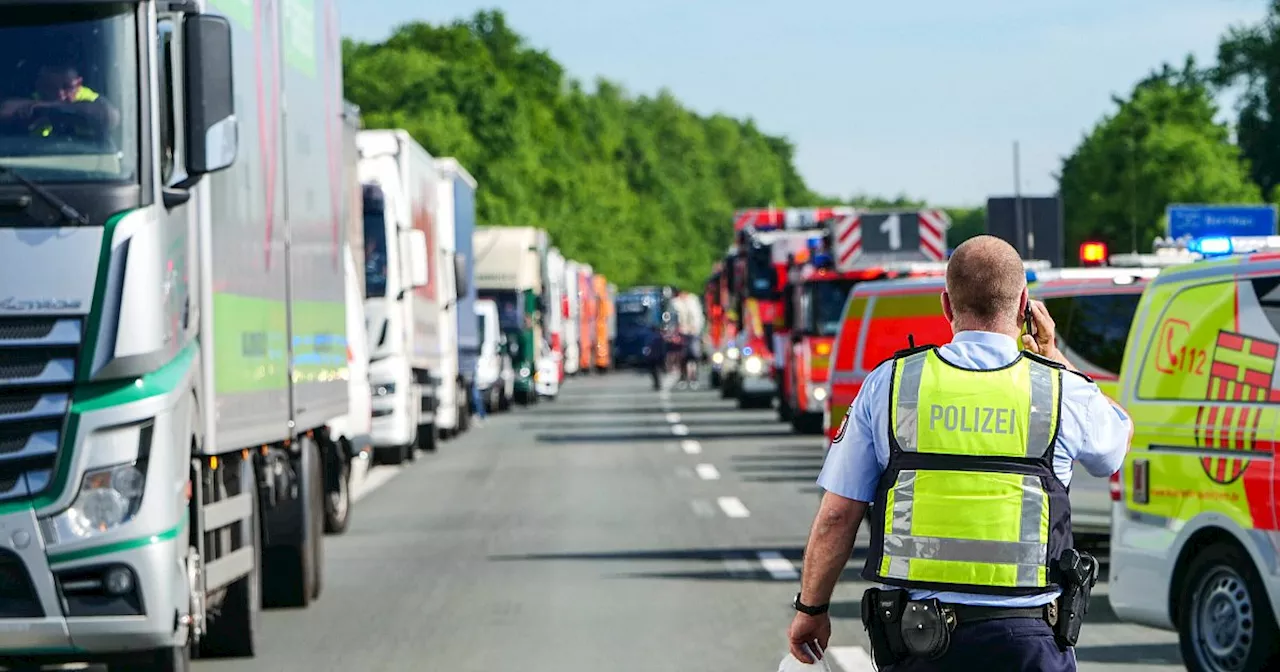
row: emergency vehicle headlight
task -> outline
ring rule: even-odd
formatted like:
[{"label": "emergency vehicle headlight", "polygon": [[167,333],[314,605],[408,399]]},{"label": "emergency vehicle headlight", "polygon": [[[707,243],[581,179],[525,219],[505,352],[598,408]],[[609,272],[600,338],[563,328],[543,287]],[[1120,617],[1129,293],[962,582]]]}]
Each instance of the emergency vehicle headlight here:
[{"label": "emergency vehicle headlight", "polygon": [[727,358],[731,360],[737,360],[740,356],[740,351],[735,347],[730,347],[726,352]]},{"label": "emergency vehicle headlight", "polygon": [[764,362],[760,357],[752,356],[745,359],[744,368],[747,373],[753,375],[761,373],[764,368]]},{"label": "emergency vehicle headlight", "polygon": [[725,358],[724,354],[720,353],[721,352],[713,353],[712,358],[713,363],[718,364],[722,364]]},{"label": "emergency vehicle headlight", "polygon": [[818,387],[813,390],[812,395],[815,400],[820,402],[825,400],[827,397],[827,391],[825,387]]},{"label": "emergency vehicle headlight", "polygon": [[1206,237],[1192,241],[1189,247],[1191,251],[1197,252],[1206,257],[1228,255],[1232,253],[1232,242],[1230,238],[1226,237]]},{"label": "emergency vehicle headlight", "polygon": [[754,350],[749,346],[745,346],[747,347],[743,347],[741,352],[743,356],[751,356]]}]

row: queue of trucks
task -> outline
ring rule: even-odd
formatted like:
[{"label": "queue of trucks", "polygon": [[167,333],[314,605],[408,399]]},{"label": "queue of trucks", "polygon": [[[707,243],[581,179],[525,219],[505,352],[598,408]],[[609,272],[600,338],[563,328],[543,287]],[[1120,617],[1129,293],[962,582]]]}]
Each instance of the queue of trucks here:
[{"label": "queue of trucks", "polygon": [[[1280,504],[1276,496],[1277,405],[1280,401],[1280,253],[1273,210],[1270,235],[1237,235],[1229,228],[1239,224],[1221,217],[1223,231],[1157,241],[1153,254],[1108,255],[1104,244],[1092,241],[1081,244],[1080,267],[1062,268],[1037,259],[1025,261],[1030,296],[1047,304],[1061,353],[1128,412],[1136,433],[1123,467],[1108,479],[1093,477],[1077,464],[1071,483],[1072,528],[1078,544],[1110,554],[1110,606],[1121,620],[1178,631],[1182,660],[1190,670],[1263,669],[1280,654],[1280,576],[1277,572]],[[714,267],[703,291],[713,363],[712,382],[742,406],[761,405],[748,380],[771,393],[782,417],[803,433],[822,432],[829,445],[869,372],[908,346],[949,343],[952,334],[939,300],[945,284],[945,216],[932,211],[879,213],[849,209],[749,210],[739,214],[734,247]]]},{"label": "queue of trucks", "polygon": [[[536,401],[537,382],[564,380],[543,366],[564,361],[565,330],[547,320],[575,321],[575,368],[612,366],[595,315],[611,315],[607,280],[575,262],[556,275],[546,273],[551,240],[543,230],[476,226],[476,179],[454,159],[433,157],[405,130],[363,130],[358,109],[342,99],[341,49],[335,0],[167,2],[60,3],[57,13],[16,5],[0,25],[0,59],[15,65],[0,98],[28,98],[42,63],[64,63],[71,44],[86,86],[114,105],[116,114],[76,116],[76,106],[30,125],[0,125],[0,585],[0,666],[20,669],[60,663],[105,663],[113,670],[186,670],[192,657],[251,657],[262,643],[258,612],[265,606],[307,606],[323,592],[323,535],[343,533],[351,519],[351,475],[374,464],[404,462],[467,430],[480,403],[493,412]],[[550,288],[562,293],[565,305],[548,302]],[[589,363],[581,353],[605,353]]]}]

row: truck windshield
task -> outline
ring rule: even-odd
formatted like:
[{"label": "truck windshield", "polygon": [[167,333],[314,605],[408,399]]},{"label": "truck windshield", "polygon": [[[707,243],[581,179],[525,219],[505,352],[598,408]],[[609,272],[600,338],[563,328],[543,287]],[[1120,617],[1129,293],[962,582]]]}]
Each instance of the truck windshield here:
[{"label": "truck windshield", "polygon": [[524,327],[523,313],[520,294],[512,290],[480,290],[479,298],[493,300],[498,309],[500,329],[506,332],[520,332]]},{"label": "truck windshield", "polygon": [[747,292],[750,298],[770,300],[777,298],[778,290],[778,283],[777,272],[773,264],[770,249],[765,247],[751,249],[746,258],[746,270]]},{"label": "truck windshield", "polygon": [[651,328],[657,326],[661,320],[662,315],[660,301],[655,297],[619,297],[615,309],[618,328],[622,330],[630,330],[642,328]]},{"label": "truck windshield", "polygon": [[139,107],[137,3],[111,3],[59,4],[54,12],[45,2],[6,6],[0,32],[0,62],[12,65],[0,85],[0,163],[17,168],[29,179],[46,183],[133,182],[139,179]]},{"label": "truck windshield", "polygon": [[382,297],[386,296],[387,280],[387,259],[386,236],[384,214],[380,211],[370,212],[366,211],[364,215],[365,263],[366,297]]},{"label": "truck windshield", "polygon": [[808,289],[810,306],[810,324],[806,325],[806,330],[815,335],[824,336],[836,336],[843,321],[843,312],[846,300],[857,281],[848,279],[814,282]]},{"label": "truck windshield", "polygon": [[1055,322],[1055,331],[1067,358],[1086,373],[1101,372],[1117,376],[1121,366],[1128,334],[1141,294],[1136,292],[1106,294],[1090,294],[1068,297],[1047,298],[1044,302]]}]

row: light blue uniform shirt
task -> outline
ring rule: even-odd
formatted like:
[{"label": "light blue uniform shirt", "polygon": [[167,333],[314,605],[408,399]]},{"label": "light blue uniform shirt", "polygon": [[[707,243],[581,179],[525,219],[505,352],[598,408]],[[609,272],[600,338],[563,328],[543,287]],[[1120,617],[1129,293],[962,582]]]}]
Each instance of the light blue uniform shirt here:
[{"label": "light blue uniform shirt", "polygon": [[[868,375],[848,412],[849,420],[843,436],[831,446],[817,483],[827,491],[850,499],[868,503],[874,501],[877,484],[888,463],[890,451],[888,435],[892,365],[886,361]],[[1078,375],[1063,374],[1061,423],[1054,447],[1054,471],[1065,486],[1070,484],[1073,461],[1079,461],[1094,477],[1108,477],[1121,467],[1128,447],[1130,419],[1108,401],[1095,384]],[[1007,365],[1019,355],[1020,347],[1015,340],[1005,335],[988,332],[964,331],[954,335],[952,342],[939,348],[939,353],[956,366],[973,369],[993,369]],[[935,598],[948,603],[1006,607],[1030,607],[1046,604],[1058,596],[1057,592],[1031,596],[1009,597],[948,592],[911,590],[913,600]]]}]

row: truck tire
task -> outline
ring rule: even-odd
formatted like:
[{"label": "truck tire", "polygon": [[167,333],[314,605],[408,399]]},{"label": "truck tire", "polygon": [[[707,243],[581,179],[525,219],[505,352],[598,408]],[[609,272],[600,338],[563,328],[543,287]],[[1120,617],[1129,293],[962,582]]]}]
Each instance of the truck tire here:
[{"label": "truck tire", "polygon": [[298,532],[298,538],[264,548],[262,578],[264,605],[271,608],[306,608],[318,593],[317,580],[317,533],[322,531],[323,496],[320,478],[319,458],[313,442],[304,436],[299,439],[303,453],[300,472],[304,474],[301,493],[296,501],[283,503],[275,514],[286,518]]},{"label": "truck tire", "polygon": [[1215,543],[1196,555],[1190,562],[1181,590],[1177,621],[1180,653],[1190,672],[1220,672],[1224,670],[1256,670],[1273,669],[1280,660],[1280,647],[1277,642],[1277,623],[1261,579],[1248,554],[1234,543]]},{"label": "truck tire", "polygon": [[469,429],[471,416],[473,412],[471,405],[472,396],[467,387],[459,382],[458,391],[458,399],[464,400],[459,404],[457,433],[464,433]]},{"label": "truck tire", "polygon": [[778,417],[780,422],[787,423],[792,422],[795,415],[791,405],[786,397],[780,397],[778,409]]},{"label": "truck tire", "polygon": [[190,649],[186,646],[181,646],[155,650],[143,656],[138,660],[109,666],[109,672],[189,672],[191,665]]},{"label": "truck tire", "polygon": [[314,457],[310,473],[312,486],[309,490],[312,496],[310,511],[307,519],[311,530],[309,551],[312,557],[311,599],[316,600],[321,596],[324,580],[324,554],[323,550],[324,528],[324,515],[326,498],[324,484],[323,463],[317,445],[313,440],[309,440]]},{"label": "truck tire", "polygon": [[241,488],[250,487],[252,510],[251,516],[241,530],[241,547],[247,543],[253,546],[255,564],[249,574],[228,587],[216,618],[211,619],[206,632],[199,643],[199,657],[204,658],[229,658],[254,657],[256,648],[256,638],[262,605],[262,594],[261,573],[262,563],[260,519],[260,503],[257,490],[258,484],[254,460],[250,458],[240,463]]},{"label": "truck tire", "polygon": [[[416,449],[426,452],[434,452],[437,448],[438,443],[437,438],[437,433],[434,425],[428,425],[419,428],[417,441],[415,445]],[[410,458],[411,460],[416,459],[416,455]],[[413,449],[409,450],[412,454]]]},{"label": "truck tire", "polygon": [[341,535],[346,531],[349,522],[352,503],[350,489],[351,463],[346,455],[346,451],[340,446],[334,446],[326,463],[328,470],[326,475],[331,476],[326,485],[324,516],[324,530],[326,534]]}]

